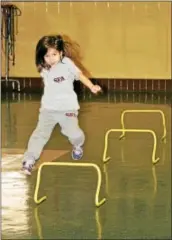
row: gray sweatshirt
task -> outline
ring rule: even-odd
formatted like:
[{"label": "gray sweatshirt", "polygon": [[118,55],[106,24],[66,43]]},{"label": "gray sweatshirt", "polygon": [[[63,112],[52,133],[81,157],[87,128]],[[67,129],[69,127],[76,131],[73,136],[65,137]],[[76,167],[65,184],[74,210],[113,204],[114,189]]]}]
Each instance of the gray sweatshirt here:
[{"label": "gray sweatshirt", "polygon": [[50,68],[49,70],[43,69],[41,73],[44,83],[44,93],[42,97],[41,104],[41,109],[46,109],[60,111],[77,110],[80,108],[79,105],[76,93],[75,93],[73,84],[74,80],[79,80],[79,76],[80,70],[69,57],[64,57],[62,60]]}]

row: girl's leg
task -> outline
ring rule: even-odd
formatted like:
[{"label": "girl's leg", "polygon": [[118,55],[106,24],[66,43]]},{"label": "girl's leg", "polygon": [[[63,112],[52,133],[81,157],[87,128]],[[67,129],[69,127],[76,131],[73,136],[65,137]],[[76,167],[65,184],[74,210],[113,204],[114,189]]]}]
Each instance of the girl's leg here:
[{"label": "girl's leg", "polygon": [[33,132],[29,140],[28,145],[27,151],[24,154],[23,163],[23,167],[27,172],[28,170],[28,174],[31,173],[32,168],[35,163],[36,160],[39,159],[40,156],[45,145],[48,141],[55,126],[57,122],[53,111],[44,110],[40,112],[39,117],[38,123],[36,128]]},{"label": "girl's leg", "polygon": [[59,124],[61,128],[61,133],[66,136],[67,136],[70,142],[73,146],[72,157],[74,160],[78,160],[82,158],[83,154],[83,150],[82,147],[85,141],[85,137],[84,133],[81,129],[78,124],[78,120],[77,115],[78,117],[78,111],[71,111],[73,112],[62,113],[59,119]]}]

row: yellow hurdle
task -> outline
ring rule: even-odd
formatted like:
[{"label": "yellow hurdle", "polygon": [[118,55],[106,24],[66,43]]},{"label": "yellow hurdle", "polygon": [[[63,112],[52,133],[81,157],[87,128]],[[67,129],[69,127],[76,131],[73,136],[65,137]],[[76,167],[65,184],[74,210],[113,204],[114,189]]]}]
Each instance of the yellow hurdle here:
[{"label": "yellow hurdle", "polygon": [[91,163],[78,163],[60,162],[45,162],[40,165],[38,169],[36,185],[35,190],[34,196],[34,200],[36,204],[39,204],[45,200],[48,197],[44,196],[39,199],[38,198],[38,193],[40,185],[41,175],[42,168],[45,166],[60,166],[77,167],[94,167],[92,168],[96,169],[98,176],[97,187],[95,197],[95,203],[96,207],[100,207],[106,200],[104,197],[101,201],[99,201],[99,197],[100,189],[102,181],[102,176],[100,168],[95,164]]},{"label": "yellow hurdle", "polygon": [[153,137],[154,141],[152,156],[152,163],[156,164],[159,160],[159,158],[155,158],[156,151],[157,145],[157,139],[155,134],[154,131],[146,129],[111,129],[107,131],[105,135],[105,142],[103,156],[103,162],[105,163],[110,160],[110,157],[105,156],[107,155],[108,141],[108,137],[111,132],[128,132],[145,133],[151,133]]},{"label": "yellow hurdle", "polygon": [[[163,141],[166,137],[166,124],[165,117],[164,113],[160,110],[124,110],[121,115],[121,124],[123,129],[125,129],[124,122],[124,117],[126,113],[158,113],[162,116],[163,130],[163,134],[162,139]],[[125,136],[125,132],[123,131],[120,137],[120,139]]]}]

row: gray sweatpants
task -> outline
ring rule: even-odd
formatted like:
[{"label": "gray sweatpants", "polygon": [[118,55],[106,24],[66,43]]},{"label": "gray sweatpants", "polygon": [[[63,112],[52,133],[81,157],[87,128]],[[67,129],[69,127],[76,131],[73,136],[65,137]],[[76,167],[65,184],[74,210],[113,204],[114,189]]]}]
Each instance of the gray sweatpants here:
[{"label": "gray sweatpants", "polygon": [[38,160],[42,152],[45,145],[48,141],[54,128],[57,123],[60,125],[61,129],[61,133],[66,136],[67,136],[70,142],[73,146],[79,147],[83,145],[85,140],[85,136],[83,132],[80,128],[78,124],[78,111],[67,111],[69,112],[56,111],[44,109],[40,111],[38,123],[36,128],[33,132],[29,140],[28,145],[27,151],[24,154],[23,162],[27,162],[27,164],[34,164],[36,160]]}]

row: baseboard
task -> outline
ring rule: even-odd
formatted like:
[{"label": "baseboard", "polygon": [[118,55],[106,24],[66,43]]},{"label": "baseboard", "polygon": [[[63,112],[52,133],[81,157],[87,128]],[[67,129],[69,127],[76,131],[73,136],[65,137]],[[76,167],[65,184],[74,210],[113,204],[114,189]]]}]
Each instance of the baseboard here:
[{"label": "baseboard", "polygon": [[[118,91],[121,92],[168,92],[168,93],[172,92],[172,79],[113,79],[105,78],[95,79],[96,78],[92,79],[91,78],[92,82],[99,84],[102,87],[104,92]],[[18,91],[28,93],[33,93],[37,92],[41,93],[43,90],[43,83],[41,78],[23,77],[11,77],[10,76],[9,81],[5,81],[5,79],[1,78],[1,92],[5,92]],[[74,84],[76,92],[80,94],[88,90],[85,88],[79,81],[75,81],[75,84]]]}]

